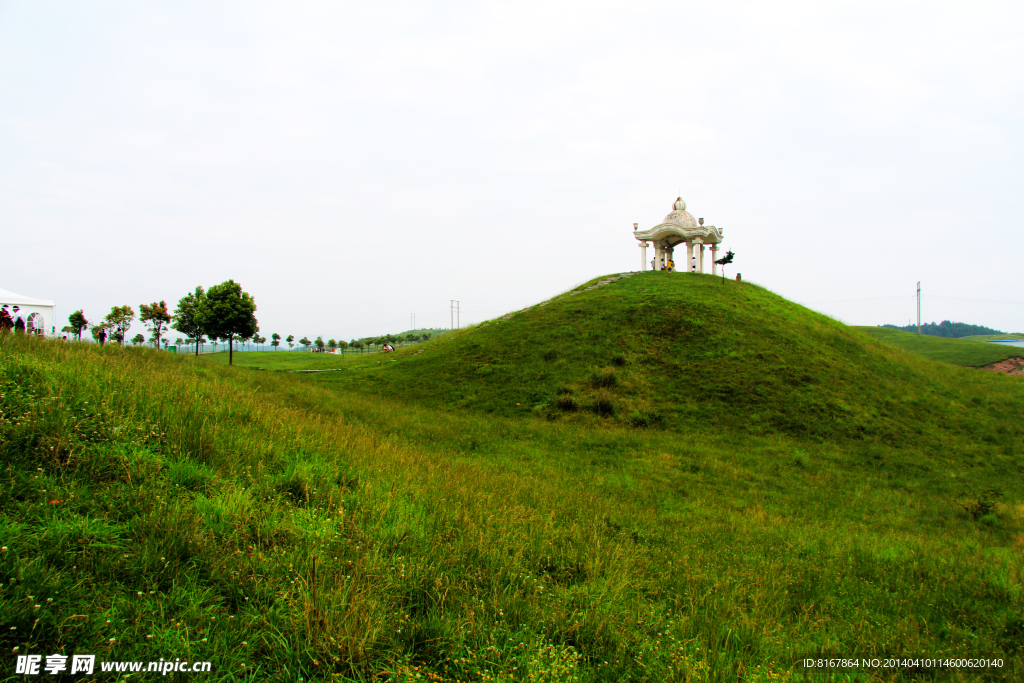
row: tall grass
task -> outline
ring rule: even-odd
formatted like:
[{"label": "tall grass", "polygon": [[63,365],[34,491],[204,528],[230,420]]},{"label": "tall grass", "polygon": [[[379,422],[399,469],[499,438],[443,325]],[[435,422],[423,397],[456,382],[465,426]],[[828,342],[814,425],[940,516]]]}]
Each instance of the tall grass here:
[{"label": "tall grass", "polygon": [[[458,412],[350,392],[300,376],[224,368],[211,361],[136,349],[94,348],[0,335],[0,444],[4,473],[0,497],[0,650],[10,653],[90,653],[118,661],[184,657],[214,662],[210,680],[755,681],[802,677],[796,658],[809,654],[1001,656],[1003,669],[939,672],[900,670],[844,675],[853,680],[1012,680],[1020,678],[1022,517],[1019,458],[997,457],[1005,443],[975,445],[953,434],[947,451],[873,443],[830,443],[786,435],[695,429],[684,432]],[[974,519],[962,506],[990,488],[1001,495],[989,522]]]}]

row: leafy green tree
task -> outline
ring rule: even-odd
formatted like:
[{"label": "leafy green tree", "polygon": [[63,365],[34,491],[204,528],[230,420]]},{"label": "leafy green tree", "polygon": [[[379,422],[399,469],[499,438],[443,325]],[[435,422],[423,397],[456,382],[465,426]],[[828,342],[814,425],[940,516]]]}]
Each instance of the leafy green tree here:
[{"label": "leafy green tree", "polygon": [[299,340],[299,343],[308,348],[313,342],[310,341],[307,337],[303,337],[303,338]]},{"label": "leafy green tree", "polygon": [[248,293],[244,292],[239,284],[230,279],[220,284],[210,287],[196,317],[202,329],[212,339],[221,339],[229,342],[229,365],[233,365],[233,344],[236,339],[243,341],[252,337],[258,332],[258,323],[255,314],[257,308],[254,300]]},{"label": "leafy green tree", "polygon": [[345,350],[349,345],[349,343],[343,340],[342,340],[338,342],[338,346],[341,350],[344,356]]},{"label": "leafy green tree", "polygon": [[145,343],[145,338],[140,332],[133,337],[131,341],[133,345],[139,345]]},{"label": "leafy green tree", "polygon": [[262,346],[266,341],[266,337],[262,336],[254,336],[253,340],[258,346]]},{"label": "leafy green tree", "polygon": [[135,317],[135,313],[130,306],[124,306],[114,306],[111,311],[104,319],[106,325],[111,331],[111,336],[123,346],[128,331]]},{"label": "leafy green tree", "polygon": [[277,333],[273,333],[271,337],[271,345],[276,351],[279,346],[281,342],[281,336]]},{"label": "leafy green tree", "polygon": [[358,340],[354,340],[350,343],[351,347],[361,352],[364,347],[364,343]]},{"label": "leafy green tree", "polygon": [[332,350],[336,350],[338,347],[338,343],[335,339],[331,339],[327,342],[327,346]]},{"label": "leafy green tree", "polygon": [[286,342],[288,343],[289,347],[290,348],[294,347],[294,335],[288,335],[287,339],[286,337]]},{"label": "leafy green tree", "polygon": [[315,341],[314,344],[318,350],[323,350],[325,347],[325,343],[321,336],[318,336]]},{"label": "leafy green tree", "polygon": [[152,332],[152,339],[156,348],[159,348],[161,336],[164,330],[164,326],[170,324],[172,317],[169,312],[165,301],[159,301],[148,305],[144,304],[140,304],[140,313],[139,317],[140,321],[147,325]]},{"label": "leafy green tree", "polygon": [[197,317],[200,308],[205,300],[206,294],[202,286],[197,286],[194,292],[188,294],[179,300],[177,307],[172,319],[172,328],[186,335],[190,343],[194,341],[196,345],[195,353],[198,357],[199,346],[204,341],[202,337],[204,333]]},{"label": "leafy green tree", "polygon": [[90,324],[83,314],[83,310],[81,309],[72,313],[68,318],[69,324],[77,338],[80,342],[82,333]]}]

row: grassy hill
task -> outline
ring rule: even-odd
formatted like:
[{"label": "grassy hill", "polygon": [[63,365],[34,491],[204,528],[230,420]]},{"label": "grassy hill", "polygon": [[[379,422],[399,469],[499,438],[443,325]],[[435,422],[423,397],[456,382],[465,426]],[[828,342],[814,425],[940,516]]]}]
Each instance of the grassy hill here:
[{"label": "grassy hill", "polygon": [[[0,336],[0,540],[0,649],[21,654],[92,653],[102,660],[208,659],[210,681],[766,681],[804,679],[797,659],[810,655],[998,657],[1003,666],[957,672],[906,668],[841,673],[864,680],[1020,680],[1024,645],[1024,486],[1022,479],[1024,384],[1017,379],[935,363],[795,306],[757,287],[693,276],[649,272],[393,355],[348,359],[340,372],[302,374],[223,367],[219,359]],[[711,389],[687,382],[691,372],[714,379]],[[562,396],[572,396],[576,409],[558,408]],[[316,354],[288,354],[319,364]]]},{"label": "grassy hill", "polygon": [[[612,422],[677,430],[733,431],[863,441],[920,441],[920,434],[940,443],[951,430],[980,441],[994,430],[1005,428],[1015,414],[998,410],[981,416],[972,410],[973,392],[1012,397],[1013,411],[1022,408],[1015,388],[966,371],[951,371],[878,342],[874,336],[792,303],[758,286],[705,276],[652,272],[563,298],[447,338],[444,343],[398,352],[390,362],[372,358],[360,371],[325,374],[317,380],[347,390],[370,392],[420,404],[506,416],[543,415],[551,419],[589,424]],[[1002,359],[1009,349],[961,342]],[[934,339],[934,344],[958,345],[956,340]]]},{"label": "grassy hill", "polygon": [[[881,327],[859,327],[858,329],[875,338],[934,360],[965,367],[980,367],[1012,357],[1024,357],[1024,348],[1013,346],[1003,346],[987,343],[988,338],[947,338],[924,335]],[[1007,335],[997,335],[990,338],[1014,338]]]}]

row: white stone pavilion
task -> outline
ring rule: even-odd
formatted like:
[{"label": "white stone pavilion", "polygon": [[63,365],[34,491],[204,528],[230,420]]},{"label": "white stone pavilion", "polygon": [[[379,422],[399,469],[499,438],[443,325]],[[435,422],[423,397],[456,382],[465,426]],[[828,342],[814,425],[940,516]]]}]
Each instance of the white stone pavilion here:
[{"label": "white stone pavilion", "polygon": [[[706,246],[710,246],[711,273],[717,275],[717,266],[714,262],[718,257],[719,244],[722,240],[722,230],[710,225],[704,225],[704,218],[696,219],[686,209],[686,203],[678,197],[674,204],[672,212],[666,216],[663,222],[648,230],[637,230],[638,224],[634,224],[634,236],[640,242],[642,266],[641,271],[647,270],[649,265],[655,270],[667,270],[670,262],[675,262],[675,270],[682,272],[705,272],[704,258]],[[674,248],[680,245],[685,245],[685,256],[681,262],[674,259]],[[649,264],[647,256],[648,241],[654,249],[654,256]]]}]

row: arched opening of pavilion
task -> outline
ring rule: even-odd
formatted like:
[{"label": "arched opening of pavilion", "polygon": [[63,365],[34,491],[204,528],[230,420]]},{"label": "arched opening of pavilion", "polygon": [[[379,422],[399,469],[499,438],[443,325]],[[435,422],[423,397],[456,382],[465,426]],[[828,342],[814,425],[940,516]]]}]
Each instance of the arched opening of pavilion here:
[{"label": "arched opening of pavilion", "polygon": [[0,309],[6,314],[5,319],[9,316],[10,324],[14,330],[41,336],[45,336],[55,334],[55,301],[38,299],[17,294],[0,288]]},{"label": "arched opening of pavilion", "polygon": [[[686,203],[678,197],[673,206],[673,211],[659,224],[648,230],[638,230],[634,223],[634,236],[640,243],[642,264],[641,271],[647,271],[649,265],[652,270],[669,270],[670,264],[675,263],[675,270],[681,272],[705,272],[705,249],[710,246],[711,274],[717,274],[717,266],[714,262],[718,257],[719,245],[723,239],[721,230],[712,225],[705,225],[703,218],[697,219],[686,210]],[[675,248],[681,245],[685,248],[685,255],[680,254],[682,261],[675,260]],[[647,248],[649,241],[654,250],[653,258],[648,262]]]}]

